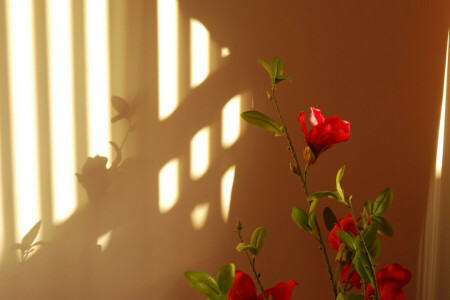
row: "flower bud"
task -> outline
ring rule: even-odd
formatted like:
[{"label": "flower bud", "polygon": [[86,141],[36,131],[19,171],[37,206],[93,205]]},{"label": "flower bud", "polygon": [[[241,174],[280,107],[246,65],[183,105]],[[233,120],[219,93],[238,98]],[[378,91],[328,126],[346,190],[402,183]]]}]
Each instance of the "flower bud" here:
[{"label": "flower bud", "polygon": [[308,145],[304,150],[303,152],[303,156],[306,162],[311,165],[315,163],[316,159],[314,154],[312,150]]},{"label": "flower bud", "polygon": [[242,228],[242,224],[239,219],[237,219],[236,228],[238,230],[242,230],[243,226]]},{"label": "flower bud", "polygon": [[345,244],[343,243],[341,243],[339,247],[339,250],[336,256],[335,261],[339,263],[344,264],[349,260],[351,253],[347,248]]}]

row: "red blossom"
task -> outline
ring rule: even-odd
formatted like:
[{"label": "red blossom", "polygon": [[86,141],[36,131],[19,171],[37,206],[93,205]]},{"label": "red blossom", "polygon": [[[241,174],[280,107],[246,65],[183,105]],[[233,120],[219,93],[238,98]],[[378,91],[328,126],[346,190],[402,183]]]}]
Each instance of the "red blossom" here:
[{"label": "red blossom", "polygon": [[350,213],[347,216],[339,220],[338,221],[330,233],[328,239],[331,245],[331,248],[337,251],[339,250],[339,247],[341,243],[341,241],[337,235],[337,230],[342,230],[347,232],[351,232],[356,238],[357,234],[357,231],[352,217]]},{"label": "red blossom", "polygon": [[[411,272],[407,269],[403,268],[400,264],[393,264],[387,268],[384,264],[381,270],[379,270],[376,275],[380,299],[381,300],[399,300],[406,299],[406,295],[404,294],[402,289],[404,285],[410,282],[411,278]],[[365,300],[373,299],[370,297],[375,294],[373,289],[369,284],[366,289]]]},{"label": "red blossom", "polygon": [[311,107],[310,123],[314,126],[313,127],[308,134],[306,123],[306,115],[304,112],[300,112],[298,119],[302,130],[305,135],[305,140],[309,148],[311,149],[313,156],[310,155],[309,150],[305,151],[305,158],[310,165],[316,161],[320,154],[335,144],[349,140],[350,130],[350,123],[339,119],[339,117],[335,116],[325,119],[320,110],[315,108]]},{"label": "red blossom", "polygon": [[[361,278],[357,272],[356,270],[353,270],[350,276],[348,283],[358,289],[362,288],[361,287]],[[341,277],[343,282],[345,283],[347,279],[348,273],[350,269],[351,265],[351,262],[349,262],[341,268]]]},{"label": "red blossom", "polygon": [[[253,281],[249,275],[239,270],[235,270],[235,279],[232,287],[227,296],[229,300],[263,300],[263,295],[261,294],[257,296],[256,288]],[[295,280],[291,280],[287,282],[281,282],[271,288],[264,291],[268,299],[271,295],[274,300],[290,300],[292,296],[292,289],[298,284]]]}]

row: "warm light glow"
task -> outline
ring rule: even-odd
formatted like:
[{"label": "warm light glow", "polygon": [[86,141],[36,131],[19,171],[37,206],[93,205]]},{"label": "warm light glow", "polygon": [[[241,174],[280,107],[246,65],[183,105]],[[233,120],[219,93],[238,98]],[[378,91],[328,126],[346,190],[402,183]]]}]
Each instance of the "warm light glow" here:
[{"label": "warm light glow", "polygon": [[209,166],[209,151],[210,135],[210,131],[209,127],[206,127],[201,130],[192,138],[191,143],[190,149],[191,153],[191,164],[190,173],[191,179],[197,180],[204,175],[207,170]]},{"label": "warm light glow", "polygon": [[202,203],[204,204],[200,204],[196,205],[191,213],[191,220],[192,224],[195,229],[200,229],[205,225],[208,214],[209,208],[209,203]]},{"label": "warm light glow", "polygon": [[108,9],[108,0],[85,0],[85,27],[87,67],[87,88],[88,110],[89,156],[99,155],[109,157],[110,122],[109,59],[109,48]]},{"label": "warm light glow", "polygon": [[101,251],[105,251],[105,250],[109,245],[111,239],[112,231],[113,230],[111,230],[98,237],[97,240],[97,245],[100,245],[101,247]]},{"label": "warm light glow", "polygon": [[207,77],[209,74],[209,58],[210,45],[209,43],[210,39],[209,32],[202,23],[194,19],[190,19],[190,25],[191,33],[190,31],[191,55],[191,88],[194,88],[201,84]]},{"label": "warm light glow", "polygon": [[229,56],[230,54],[230,49],[226,47],[222,47],[224,48],[221,48],[221,57],[224,57],[222,58]]},{"label": "warm light glow", "polygon": [[6,0],[7,38],[9,61],[8,67],[10,95],[10,113],[12,121],[11,125],[14,186],[15,198],[15,206],[16,238],[18,240],[27,233],[40,218],[40,195],[38,174],[39,174],[37,142],[36,95],[34,47],[34,33],[33,6],[34,0]]},{"label": "warm light glow", "polygon": [[179,159],[173,159],[163,166],[159,173],[159,209],[160,213],[166,213],[172,209],[178,201],[179,193]]},{"label": "warm light glow", "polygon": [[178,105],[178,0],[157,0],[157,15],[158,37],[158,77],[159,83],[158,87],[159,97],[159,120],[161,121],[167,118],[174,112]]},{"label": "warm light glow", "polygon": [[[0,227],[0,264],[2,261],[4,248],[5,240],[5,227],[3,205],[3,184],[2,169],[3,171],[2,162],[2,158],[0,154]],[[0,146],[2,146],[2,142],[1,144],[2,138],[0,134]]]},{"label": "warm light glow", "polygon": [[76,196],[74,150],[74,144],[73,75],[72,33],[71,0],[47,0],[47,18],[49,73],[50,107],[50,118],[52,161],[53,212],[53,222],[58,223],[63,221],[72,214],[76,206]]},{"label": "warm light glow", "polygon": [[240,125],[241,101],[241,97],[242,96],[238,95],[229,100],[222,110],[222,146],[225,148],[231,147],[235,143],[239,136],[240,132]]},{"label": "warm light glow", "polygon": [[440,119],[437,150],[435,173],[436,178],[440,178],[442,173],[443,152],[444,144],[445,117],[447,90],[447,85],[448,63],[449,41],[449,36],[448,34],[447,45],[446,59],[445,68],[444,82],[443,89],[443,94],[441,110]]},{"label": "warm light glow", "polygon": [[235,173],[235,166],[232,166],[226,171],[222,177],[221,184],[221,210],[223,219],[225,223],[226,223],[228,219],[231,201],[232,190],[234,181]]}]

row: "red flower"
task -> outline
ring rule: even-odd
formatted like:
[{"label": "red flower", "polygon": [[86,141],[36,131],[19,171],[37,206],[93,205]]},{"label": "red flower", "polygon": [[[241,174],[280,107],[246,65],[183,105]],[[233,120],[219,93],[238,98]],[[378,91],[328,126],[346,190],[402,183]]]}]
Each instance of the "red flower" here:
[{"label": "red flower", "polygon": [[[379,292],[380,300],[399,300],[406,299],[406,297],[402,290],[403,286],[410,282],[411,278],[411,273],[408,269],[404,269],[400,264],[393,264],[387,268],[385,265],[378,271],[376,276],[377,280],[378,288]],[[369,284],[366,289],[365,300],[373,299],[370,297],[375,294],[373,289]]]},{"label": "red flower", "polygon": [[[264,299],[261,293],[258,298],[257,295],[256,288],[253,281],[249,275],[239,270],[235,270],[235,279],[233,285],[231,289],[227,295],[229,300],[262,300]],[[268,299],[271,295],[274,300],[290,300],[292,296],[292,290],[294,286],[298,284],[295,280],[291,280],[287,282],[281,282],[274,286],[273,288],[267,289],[264,292]]]},{"label": "red flower", "polygon": [[339,250],[339,247],[341,243],[341,241],[337,235],[337,231],[340,230],[346,231],[347,232],[351,232],[356,238],[357,232],[357,231],[352,217],[350,213],[347,216],[339,220],[338,221],[330,233],[328,239],[331,245],[331,248],[337,251]]},{"label": "red flower", "polygon": [[[357,272],[356,270],[353,270],[350,276],[348,283],[358,289],[362,288],[361,287],[361,278]],[[347,279],[348,273],[350,269],[351,265],[351,262],[349,262],[341,268],[341,278],[345,285],[345,283]]]},{"label": "red flower", "polygon": [[[308,163],[313,164],[320,154],[335,144],[349,140],[350,130],[350,123],[339,119],[339,117],[335,116],[325,119],[320,110],[315,108],[311,107],[310,123],[314,126],[313,127],[308,134],[305,120],[307,115],[303,112],[300,112],[298,120],[305,135],[305,140],[310,150],[305,149],[304,156]],[[312,156],[310,152],[312,152]]]}]

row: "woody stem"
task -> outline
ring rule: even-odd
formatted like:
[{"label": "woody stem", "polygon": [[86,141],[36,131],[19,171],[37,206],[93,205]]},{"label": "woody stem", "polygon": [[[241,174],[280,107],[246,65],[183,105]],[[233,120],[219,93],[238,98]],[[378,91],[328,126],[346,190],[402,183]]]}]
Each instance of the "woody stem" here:
[{"label": "woody stem", "polygon": [[[307,189],[306,180],[306,176],[309,169],[309,164],[305,168],[305,176],[302,174],[296,153],[294,148],[285,123],[279,108],[275,94],[275,87],[272,87],[270,98],[274,103],[277,112],[287,140],[288,144],[288,148],[294,160],[296,170],[296,174],[299,175],[306,198],[308,198],[309,194]],[[324,242],[322,237],[320,228],[317,221],[315,217],[314,218],[315,226],[317,233],[318,241],[321,245],[319,247],[322,253],[326,263],[330,281],[332,285],[334,296],[336,299],[337,295],[336,285],[335,283],[333,273]]]}]

